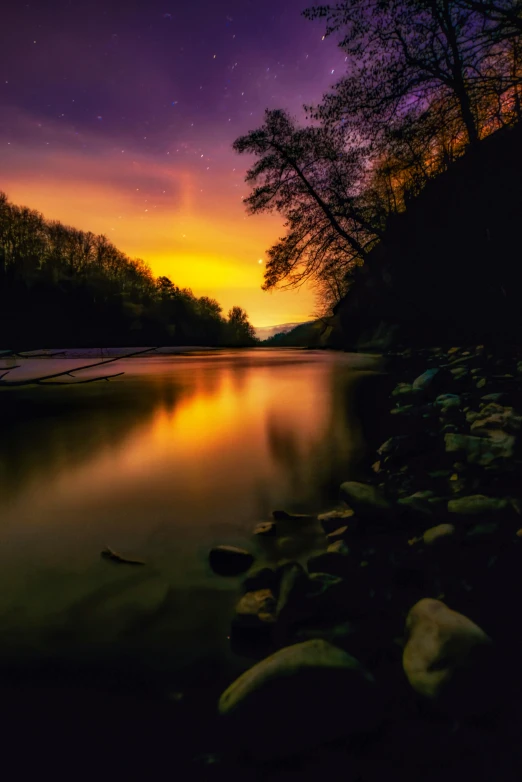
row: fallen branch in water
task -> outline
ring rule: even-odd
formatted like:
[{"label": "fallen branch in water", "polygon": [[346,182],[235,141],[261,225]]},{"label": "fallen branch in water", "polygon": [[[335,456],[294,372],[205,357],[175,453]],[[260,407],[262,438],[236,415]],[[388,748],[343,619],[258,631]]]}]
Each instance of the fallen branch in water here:
[{"label": "fallen branch in water", "polygon": [[112,377],[122,376],[123,372],[112,375],[98,376],[84,380],[77,380],[72,373],[75,373],[84,370],[105,365],[126,358],[133,357],[154,351],[157,347],[153,347],[121,356],[114,357],[109,359],[88,364],[80,367],[72,368],[48,375],[35,378],[9,382],[2,381],[2,377],[16,367],[9,368],[0,378],[0,386],[13,388],[31,385],[59,385],[55,383],[44,382],[57,379],[56,378],[69,376],[77,382],[69,384],[72,385],[90,382],[94,382],[98,380],[108,380]]},{"label": "fallen branch in water", "polygon": [[21,366],[19,365],[15,365],[11,367],[10,367],[0,375],[0,381],[4,377],[10,372],[14,369],[18,368]]}]

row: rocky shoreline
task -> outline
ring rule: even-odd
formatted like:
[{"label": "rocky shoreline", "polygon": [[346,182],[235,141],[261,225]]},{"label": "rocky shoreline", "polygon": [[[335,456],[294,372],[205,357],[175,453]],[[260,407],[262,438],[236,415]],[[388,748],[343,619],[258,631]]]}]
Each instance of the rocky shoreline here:
[{"label": "rocky shoreline", "polygon": [[[302,516],[277,511],[253,532],[267,555],[258,563],[249,552],[221,545],[210,552],[210,566],[222,577],[246,573],[230,630],[231,647],[254,664],[222,694],[219,704],[219,730],[225,744],[218,765],[227,777],[246,767],[259,778],[317,777],[341,769],[346,780],[380,780],[391,773],[403,779],[521,779],[522,773],[519,657],[522,645],[516,609],[522,578],[522,354],[479,347],[404,351],[385,356],[391,377],[397,380],[391,395],[385,434],[363,482],[348,481],[340,487],[340,506],[319,515]],[[305,556],[293,557],[292,539],[300,539]]]}]

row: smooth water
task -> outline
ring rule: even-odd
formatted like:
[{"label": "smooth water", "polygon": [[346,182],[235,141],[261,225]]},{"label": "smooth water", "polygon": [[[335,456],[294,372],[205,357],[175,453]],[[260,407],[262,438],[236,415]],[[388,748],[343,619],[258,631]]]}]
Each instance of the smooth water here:
[{"label": "smooth water", "polygon": [[[334,505],[338,483],[348,477],[362,447],[359,426],[353,415],[350,399],[358,369],[372,369],[373,359],[339,352],[251,350],[197,352],[178,356],[151,356],[123,359],[102,371],[126,373],[110,382],[1,390],[0,396],[0,664],[9,665],[93,666],[111,671],[131,671],[133,676],[167,680],[172,686],[183,687],[183,676],[203,664],[215,666],[230,658],[227,630],[238,586],[237,580],[220,578],[208,570],[208,549],[219,542],[256,549],[250,532],[257,521],[267,519],[275,508],[304,512]],[[9,378],[42,374],[87,363],[85,359],[54,359],[26,360]],[[99,558],[106,545],[125,556],[146,560],[145,567],[120,566]],[[101,373],[94,368],[85,377]]]}]

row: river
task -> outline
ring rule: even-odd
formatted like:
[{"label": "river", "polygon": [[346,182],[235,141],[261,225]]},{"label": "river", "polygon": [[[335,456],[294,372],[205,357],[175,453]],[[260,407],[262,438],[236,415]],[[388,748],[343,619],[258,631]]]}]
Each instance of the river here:
[{"label": "river", "polygon": [[[110,372],[125,372],[113,381],[80,385],[34,386],[1,390],[0,489],[0,660],[4,670],[98,670],[111,680],[124,677],[180,691],[203,686],[205,669],[211,679],[226,677],[238,664],[230,654],[227,630],[238,586],[237,580],[220,578],[210,571],[207,560],[209,547],[221,543],[245,546],[255,552],[251,529],[278,508],[302,513],[334,506],[338,484],[349,476],[361,452],[361,432],[349,403],[358,369],[372,368],[371,357],[321,351],[256,349],[134,357],[110,365]],[[23,360],[10,378],[61,371],[64,358]],[[146,567],[118,566],[100,558],[100,551],[108,545],[125,556],[145,560]],[[68,359],[67,368],[86,364],[86,360]],[[101,370],[89,370],[91,378]]]}]

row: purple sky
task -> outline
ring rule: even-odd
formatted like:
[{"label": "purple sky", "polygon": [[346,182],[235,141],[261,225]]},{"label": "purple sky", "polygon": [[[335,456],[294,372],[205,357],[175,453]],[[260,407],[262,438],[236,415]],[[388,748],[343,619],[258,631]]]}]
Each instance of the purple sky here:
[{"label": "purple sky", "polygon": [[283,230],[277,217],[246,217],[240,198],[248,193],[243,181],[247,161],[233,154],[230,146],[236,137],[261,124],[264,109],[279,107],[300,115],[302,104],[316,101],[343,72],[344,58],[331,39],[323,41],[323,24],[307,22],[299,13],[309,4],[304,0],[194,0],[182,3],[151,0],[81,1],[49,0],[9,5],[2,10],[0,37],[0,187],[15,201],[41,210],[45,215],[90,230],[106,233],[118,247],[149,262],[155,273],[166,273],[177,283],[192,286],[196,293],[214,295],[227,307],[236,302],[246,308],[256,326],[306,319],[314,305],[310,292],[265,294],[260,289],[264,252]]}]

